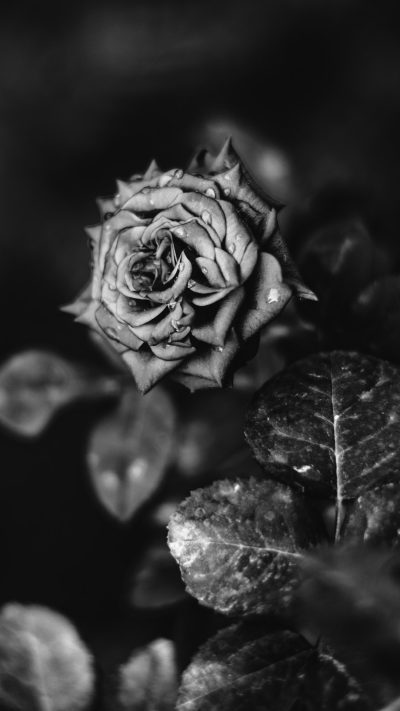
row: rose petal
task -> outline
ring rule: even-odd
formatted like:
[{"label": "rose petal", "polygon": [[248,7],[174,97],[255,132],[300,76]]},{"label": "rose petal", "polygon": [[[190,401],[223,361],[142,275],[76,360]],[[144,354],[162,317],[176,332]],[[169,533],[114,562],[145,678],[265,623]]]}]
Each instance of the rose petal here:
[{"label": "rose petal", "polygon": [[215,303],[225,298],[229,293],[235,289],[235,286],[230,286],[223,289],[220,289],[209,294],[204,296],[197,296],[192,299],[192,303],[197,306],[205,307]]},{"label": "rose petal", "polygon": [[219,266],[215,260],[202,257],[196,257],[195,261],[201,271],[204,275],[205,279],[213,289],[222,289],[227,286],[226,281],[222,272]]},{"label": "rose petal", "polygon": [[197,220],[192,218],[189,222],[182,223],[177,226],[172,228],[172,232],[183,244],[192,248],[199,256],[214,259],[215,255],[215,246],[204,226]]},{"label": "rose petal", "polygon": [[212,198],[197,192],[190,192],[188,193],[184,193],[180,196],[179,200],[191,213],[200,218],[201,218],[202,222],[208,223],[215,231],[221,241],[225,238],[226,232],[226,222],[224,213],[220,206],[218,201]]},{"label": "rose petal", "polygon": [[150,346],[151,350],[155,356],[164,360],[180,361],[183,357],[185,358],[196,352],[196,348],[191,343],[183,341],[182,343],[164,343]]},{"label": "rose petal", "polygon": [[[169,175],[168,187],[178,187],[187,192],[191,191],[195,191],[203,194],[207,194],[207,190],[214,193],[207,196],[217,199],[220,195],[220,189],[211,178],[207,178],[202,176],[197,176],[186,172],[180,178],[175,175],[176,171],[169,171],[165,176]],[[159,179],[162,180],[164,176]]]},{"label": "rose petal", "polygon": [[279,313],[291,297],[292,292],[289,286],[283,282],[281,268],[279,263],[273,255],[266,253],[260,253],[259,259],[250,288],[251,295],[254,300],[254,307],[247,310],[244,316],[239,323],[235,323],[236,330],[243,339],[247,339],[259,330]]},{"label": "rose petal", "polygon": [[101,225],[97,224],[96,225],[90,226],[86,226],[84,229],[89,238],[89,239],[92,243],[96,243],[100,240],[101,232]]},{"label": "rose petal", "polygon": [[130,351],[125,352],[122,357],[125,362],[131,370],[133,377],[140,392],[145,393],[149,391],[156,383],[176,368],[179,361],[173,360],[164,360],[155,356],[149,351],[143,349],[138,352]]},{"label": "rose petal", "polygon": [[215,255],[216,261],[223,275],[226,285],[233,286],[238,286],[240,283],[240,274],[237,262],[235,260],[231,255],[224,250],[217,248],[215,250]]},{"label": "rose petal", "polygon": [[129,299],[124,294],[119,294],[116,304],[116,314],[120,321],[124,321],[132,328],[139,327],[152,321],[160,315],[166,308],[164,304],[158,305],[153,305],[150,309],[148,306],[149,302],[147,302],[146,308],[140,309],[140,305],[136,308],[129,302],[136,301],[136,295],[131,294]]},{"label": "rose petal", "polygon": [[259,255],[259,251],[258,247],[254,242],[250,242],[247,246],[241,260],[240,269],[240,277],[241,283],[245,283],[252,273],[256,265]]},{"label": "rose petal", "polygon": [[195,153],[190,162],[187,168],[187,172],[194,173],[199,173],[208,174],[215,159],[210,152],[206,148],[202,148]]},{"label": "rose petal", "polygon": [[95,316],[97,323],[107,336],[107,337],[120,343],[128,348],[136,351],[140,349],[144,342],[141,340],[125,325],[116,320],[114,316],[101,304],[96,311]]},{"label": "rose petal", "polygon": [[156,187],[146,188],[129,199],[124,205],[124,210],[130,210],[136,212],[146,212],[156,210],[163,210],[179,199],[182,194],[181,190],[178,188],[170,188],[167,186],[163,188]]},{"label": "rose petal", "polygon": [[171,377],[176,381],[188,388],[192,392],[201,389],[216,388],[220,387],[218,383],[211,378],[209,379],[205,373],[203,377],[200,376],[182,373],[178,370],[179,371],[173,371]]},{"label": "rose petal", "polygon": [[91,283],[85,287],[85,288],[72,303],[61,307],[61,309],[63,312],[78,316],[85,311],[91,302]]},{"label": "rose petal", "polygon": [[115,205],[112,197],[100,197],[96,199],[96,203],[99,209],[100,214],[102,217],[106,214],[111,212],[112,213],[116,210]]},{"label": "rose petal", "polygon": [[218,173],[224,171],[231,168],[239,162],[240,162],[240,158],[233,147],[232,139],[229,135],[226,139],[219,152],[212,161],[210,168],[212,171]]},{"label": "rose petal", "polygon": [[145,225],[135,225],[134,227],[122,230],[115,239],[112,249],[112,253],[116,264],[119,265],[122,260],[140,246],[145,229]]},{"label": "rose petal", "polygon": [[230,293],[221,304],[217,312],[209,323],[193,329],[193,336],[199,340],[214,346],[223,346],[225,342],[227,334],[233,322],[239,308],[243,301],[246,292],[242,286]]},{"label": "rose petal", "polygon": [[193,266],[183,251],[180,258],[181,260],[181,267],[175,281],[170,288],[165,289],[162,291],[153,291],[148,293],[147,296],[152,302],[166,304],[172,301],[177,301],[178,299],[184,291],[190,278]]},{"label": "rose petal", "polygon": [[206,348],[200,353],[198,352],[193,356],[187,359],[179,368],[179,372],[185,375],[189,375],[209,379],[221,387],[223,386],[226,373],[232,360],[239,349],[239,343],[235,332],[231,331],[225,343],[224,347],[215,347]]},{"label": "rose petal", "polygon": [[318,300],[315,294],[303,283],[295,265],[291,258],[285,243],[279,231],[276,231],[270,238],[267,243],[268,251],[275,255],[282,267],[283,276],[285,281],[292,286],[297,296],[301,298],[315,301]]}]

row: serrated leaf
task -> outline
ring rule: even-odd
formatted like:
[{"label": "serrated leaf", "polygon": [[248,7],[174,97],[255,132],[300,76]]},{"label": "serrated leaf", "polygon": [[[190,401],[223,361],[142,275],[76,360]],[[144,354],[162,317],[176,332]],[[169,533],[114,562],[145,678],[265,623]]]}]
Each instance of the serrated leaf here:
[{"label": "serrated leaf", "polygon": [[37,606],[24,606],[14,603],[5,606],[0,615],[0,707],[12,711],[82,711],[90,705],[94,682],[91,657],[71,623],[61,615],[46,608]]},{"label": "serrated leaf", "polygon": [[304,552],[321,540],[318,528],[302,495],[283,485],[270,481],[261,481],[252,478],[218,481],[208,488],[196,490],[181,505],[171,519],[169,526],[169,547],[180,565],[183,579],[189,592],[202,603],[224,613],[237,615],[260,614],[275,610],[283,610],[290,604],[293,591],[298,583],[298,562]]},{"label": "serrated leaf", "polygon": [[220,632],[202,647],[183,676],[178,698],[177,711],[248,711],[252,710],[287,711],[298,707],[305,711],[346,711],[367,711],[370,707],[364,695],[356,683],[347,673],[344,667],[330,656],[318,654],[301,636],[289,631],[270,632],[266,626],[258,623],[234,625]]},{"label": "serrated leaf", "polygon": [[82,368],[77,367],[51,352],[33,350],[17,354],[4,363],[0,369],[0,423],[20,436],[33,437],[40,434],[60,408],[78,399],[111,396],[115,396],[120,390],[120,385],[115,378],[94,375]]},{"label": "serrated leaf", "polygon": [[178,565],[169,550],[165,540],[159,543],[154,543],[145,550],[134,571],[129,584],[129,601],[133,607],[140,609],[157,609],[176,604],[185,599],[186,595],[181,579]]},{"label": "serrated leaf", "polygon": [[96,494],[101,502],[110,513],[121,521],[128,521],[150,497],[161,483],[170,463],[173,450],[175,431],[175,412],[171,400],[165,391],[158,387],[143,397],[134,388],[126,391],[116,410],[97,425],[91,435],[88,447],[87,458],[91,478]]},{"label": "serrated leaf", "polygon": [[338,510],[338,533],[341,526],[344,501],[358,496],[381,483],[399,480],[398,449],[400,438],[400,371],[388,362],[360,354],[337,351],[331,353],[312,356],[295,364],[264,385],[258,393],[249,411],[246,426],[247,439],[260,463],[274,475],[290,484],[299,484],[309,492],[320,494],[336,501]]},{"label": "serrated leaf", "polygon": [[119,706],[117,711],[170,711],[174,710],[178,684],[174,644],[169,640],[160,638],[145,647],[135,651],[126,664],[120,669],[119,678],[118,700]]}]

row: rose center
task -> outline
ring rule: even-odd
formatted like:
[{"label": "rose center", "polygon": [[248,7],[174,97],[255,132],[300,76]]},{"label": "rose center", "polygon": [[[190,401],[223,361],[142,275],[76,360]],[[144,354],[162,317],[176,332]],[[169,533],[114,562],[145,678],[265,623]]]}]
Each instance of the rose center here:
[{"label": "rose center", "polygon": [[183,248],[176,245],[170,231],[166,229],[159,230],[152,243],[147,246],[141,246],[140,249],[133,254],[129,270],[131,284],[134,291],[150,291],[163,289],[171,279],[175,277],[180,256]]}]

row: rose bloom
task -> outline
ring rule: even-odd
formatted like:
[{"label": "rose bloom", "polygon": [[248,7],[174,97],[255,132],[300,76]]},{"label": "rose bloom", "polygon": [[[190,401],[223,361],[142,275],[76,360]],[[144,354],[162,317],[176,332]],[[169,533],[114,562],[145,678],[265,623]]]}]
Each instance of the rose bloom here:
[{"label": "rose bloom", "polygon": [[276,216],[279,204],[264,196],[254,183],[228,140],[215,158],[206,151],[199,152],[186,171],[178,169],[162,172],[153,161],[144,175],[136,175],[126,182],[118,181],[118,192],[113,199],[99,201],[103,216],[103,224],[87,230],[92,244],[92,279],[86,290],[67,310],[96,331],[114,347],[131,371],[140,391],[146,392],[168,373],[192,390],[203,387],[221,387],[231,378],[233,370],[240,364],[240,355],[260,329],[279,313],[294,293],[304,298],[315,298],[300,280],[279,233]]}]

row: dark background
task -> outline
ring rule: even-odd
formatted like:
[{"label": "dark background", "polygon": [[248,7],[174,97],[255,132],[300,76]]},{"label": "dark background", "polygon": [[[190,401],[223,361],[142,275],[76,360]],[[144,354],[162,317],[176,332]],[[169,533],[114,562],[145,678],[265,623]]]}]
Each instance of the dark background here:
[{"label": "dark background", "polygon": [[[74,0],[67,3],[14,3],[2,18],[0,30],[0,242],[1,360],[24,348],[47,347],[67,357],[96,365],[101,362],[84,329],[58,310],[60,305],[71,300],[89,277],[88,252],[82,227],[98,219],[94,198],[114,191],[114,179],[142,171],[154,156],[165,169],[186,164],[194,148],[205,141],[215,148],[228,132],[264,185],[294,205],[288,224],[288,239],[296,247],[296,214],[306,213],[312,197],[327,190],[356,196],[378,238],[397,247],[400,177],[400,32],[395,2],[340,0],[153,1],[107,2]],[[100,409],[89,405],[64,411],[36,443],[23,443],[0,431],[0,528],[2,549],[0,599],[39,602],[69,614],[94,645],[113,646],[106,641],[126,633],[128,647],[156,634],[170,634],[180,622],[175,616],[149,617],[144,627],[133,614],[128,623],[120,610],[125,571],[142,545],[143,529],[136,523],[126,529],[112,520],[96,501],[86,476],[84,460],[86,436]]]}]

